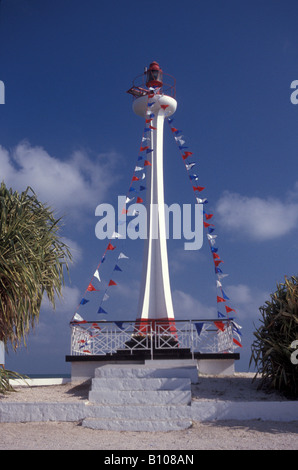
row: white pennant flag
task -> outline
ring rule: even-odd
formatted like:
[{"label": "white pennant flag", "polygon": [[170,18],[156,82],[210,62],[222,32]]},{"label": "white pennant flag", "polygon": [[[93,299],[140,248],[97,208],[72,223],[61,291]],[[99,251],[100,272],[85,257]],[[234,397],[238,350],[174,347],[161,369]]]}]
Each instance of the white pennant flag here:
[{"label": "white pennant flag", "polygon": [[125,200],[126,203],[130,202],[135,199],[134,197],[132,198],[126,197],[126,202]]},{"label": "white pennant flag", "polygon": [[140,171],[144,169],[143,167],[137,166],[135,167],[135,171]]},{"label": "white pennant flag", "polygon": [[119,238],[123,238],[123,236],[117,232],[113,232],[111,239],[112,237],[112,239]]},{"label": "white pennant flag", "polygon": [[216,283],[217,287],[222,287],[222,285],[220,281],[218,280],[216,280]]},{"label": "white pennant flag", "polygon": [[123,259],[121,258],[128,259],[129,259],[129,257],[125,255],[125,254],[121,252],[118,257],[118,259]]},{"label": "white pennant flag", "polygon": [[100,283],[101,281],[99,274],[98,269],[97,269],[94,274],[94,278],[95,276],[99,281]]},{"label": "white pennant flag", "polygon": [[108,300],[109,296],[109,295],[105,293],[102,300],[104,301]]}]

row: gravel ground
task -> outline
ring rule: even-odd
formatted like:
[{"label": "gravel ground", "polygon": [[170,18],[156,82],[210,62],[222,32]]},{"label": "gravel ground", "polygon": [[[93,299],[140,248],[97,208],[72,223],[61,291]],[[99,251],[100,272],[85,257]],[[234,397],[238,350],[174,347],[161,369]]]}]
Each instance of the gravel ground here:
[{"label": "gravel ground", "polygon": [[[137,450],[155,451],[160,450],[298,450],[298,422],[278,422],[253,420],[241,421],[232,420],[197,423],[187,430],[166,432],[121,432],[93,430],[82,427],[80,423],[43,422],[39,423],[0,423],[0,450],[102,450],[106,451]],[[279,400],[284,399],[276,394],[269,394],[257,390],[257,382],[252,383],[252,375],[239,373],[229,377],[214,377],[200,376],[198,384],[193,386],[193,400]],[[7,396],[0,396],[0,400],[25,402],[50,401],[67,401],[71,402],[87,400],[90,384],[86,383],[76,385],[69,383],[55,386],[21,387],[18,391]]]}]

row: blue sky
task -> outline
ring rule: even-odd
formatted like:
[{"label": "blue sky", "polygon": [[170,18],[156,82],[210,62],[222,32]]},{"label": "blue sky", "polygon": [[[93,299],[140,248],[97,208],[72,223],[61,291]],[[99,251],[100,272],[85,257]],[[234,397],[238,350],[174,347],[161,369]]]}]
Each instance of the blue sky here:
[{"label": "blue sky", "polygon": [[[224,262],[223,271],[229,275],[223,282],[224,289],[230,298],[243,334],[241,357],[236,370],[247,371],[253,332],[259,324],[259,308],[285,277],[297,274],[298,183],[297,158],[298,105],[291,104],[291,82],[298,79],[298,6],[296,1],[257,0],[169,1],[136,2],[85,0],[2,0],[0,4],[0,79],[5,83],[5,104],[0,106],[0,175],[7,185],[19,190],[31,185],[41,200],[52,205],[59,215],[65,214],[63,234],[73,249],[75,258],[64,292],[64,302],[59,302],[55,312],[44,302],[38,327],[28,338],[28,346],[6,357],[6,367],[25,373],[64,373],[70,370],[64,359],[70,348],[69,322],[106,247],[106,242],[95,237],[95,207],[101,203],[116,203],[117,195],[126,195],[138,154],[144,123],[133,113],[131,97],[125,93],[134,78],[153,60],[158,61],[165,72],[175,76],[178,106],[174,117],[176,127],[182,130],[190,149],[198,159],[199,183],[204,187],[218,236],[219,251]],[[213,264],[206,241],[200,251],[187,252],[183,250],[183,241],[169,240],[169,264],[176,318],[203,317],[217,311]],[[108,319],[133,319],[135,314],[142,256],[142,243],[128,241],[125,247],[130,257],[110,305]],[[169,203],[193,203],[193,195],[181,158],[170,131],[165,126],[165,199]],[[91,320],[99,319],[95,308]]]}]

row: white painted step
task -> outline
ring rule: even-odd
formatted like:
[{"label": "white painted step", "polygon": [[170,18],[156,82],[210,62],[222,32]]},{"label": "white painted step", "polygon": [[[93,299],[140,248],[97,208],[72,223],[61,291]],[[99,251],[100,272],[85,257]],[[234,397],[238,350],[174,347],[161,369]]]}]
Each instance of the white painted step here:
[{"label": "white painted step", "polygon": [[89,401],[102,404],[124,405],[128,404],[145,405],[156,404],[154,405],[187,404],[191,403],[191,390],[141,390],[143,391],[135,390],[91,390],[89,393]]},{"label": "white painted step", "polygon": [[163,432],[186,429],[192,426],[192,421],[189,419],[167,420],[149,420],[127,419],[116,419],[112,420],[108,419],[87,418],[83,420],[82,425],[85,427],[97,430],[129,431],[133,431],[154,432],[159,431]]},{"label": "white painted step", "polygon": [[163,366],[163,367],[144,366],[127,364],[115,364],[111,365],[105,365],[96,369],[95,370],[95,377],[103,377],[110,378],[114,377],[123,378],[150,378],[190,378],[193,383],[197,383],[198,374],[197,367],[193,365],[192,366],[170,367]]},{"label": "white painted step", "polygon": [[98,390],[133,390],[137,391],[144,390],[189,390],[191,385],[191,380],[188,378],[134,378],[102,377],[97,377],[92,379],[91,387],[93,391]]},{"label": "white painted step", "polygon": [[130,419],[133,417],[134,419],[157,420],[159,419],[164,420],[168,420],[191,419],[191,406],[187,405],[112,405],[88,404],[86,408],[87,413],[85,417],[92,418],[106,418],[111,420],[116,419]]}]

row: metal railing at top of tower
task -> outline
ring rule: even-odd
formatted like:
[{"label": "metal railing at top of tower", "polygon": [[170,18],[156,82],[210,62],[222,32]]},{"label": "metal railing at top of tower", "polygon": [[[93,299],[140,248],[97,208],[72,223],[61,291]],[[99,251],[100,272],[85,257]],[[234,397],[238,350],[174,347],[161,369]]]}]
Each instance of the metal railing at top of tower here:
[{"label": "metal railing at top of tower", "polygon": [[[126,92],[132,95],[134,99],[150,94],[151,89],[146,86],[146,71],[138,76],[132,81],[132,87]],[[164,94],[168,96],[175,98],[176,96],[176,78],[171,75],[163,72],[163,78],[166,78],[166,82],[163,81],[162,86],[158,87],[157,94]]]},{"label": "metal railing at top of tower", "polygon": [[235,332],[239,331],[239,326],[231,319],[215,320],[210,319],[188,320],[163,320],[147,321],[145,325],[136,321],[84,321],[78,317],[71,322],[71,355],[110,355],[123,352],[131,354],[142,351],[150,351],[152,356],[158,350],[189,349],[190,354],[198,353],[232,353],[235,347],[234,338]]}]

